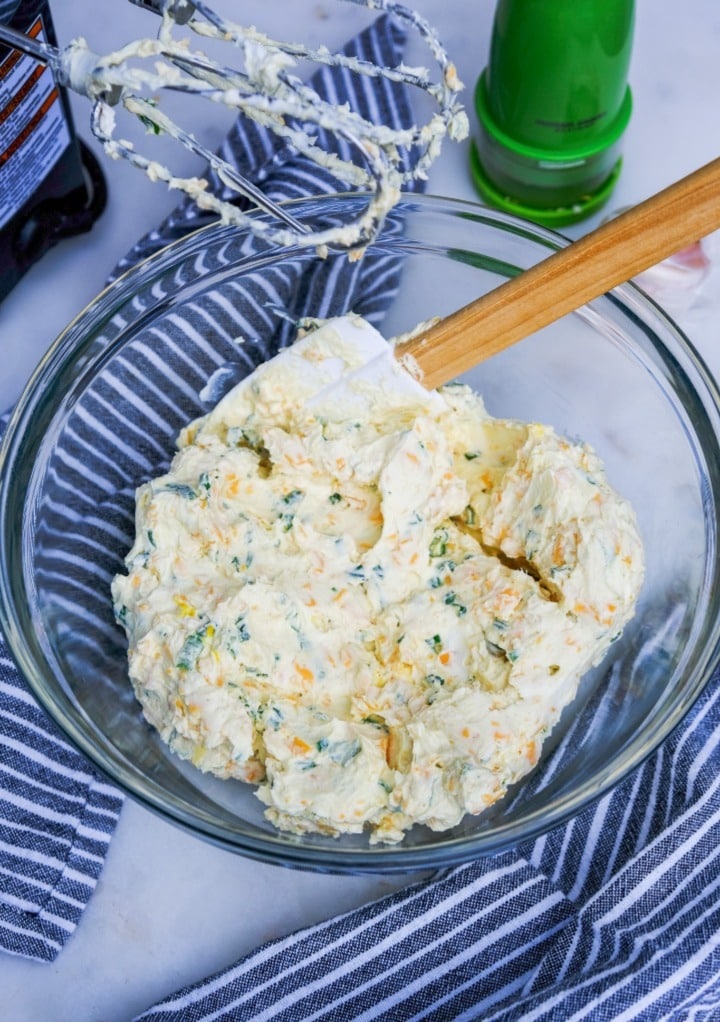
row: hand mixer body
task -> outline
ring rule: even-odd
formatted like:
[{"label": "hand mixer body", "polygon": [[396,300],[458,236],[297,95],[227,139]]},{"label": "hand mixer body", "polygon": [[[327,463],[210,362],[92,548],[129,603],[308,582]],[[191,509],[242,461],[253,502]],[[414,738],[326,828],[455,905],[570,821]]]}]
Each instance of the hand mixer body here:
[{"label": "hand mixer body", "polygon": [[[25,273],[45,252],[62,238],[88,230],[103,210],[106,198],[105,182],[100,168],[92,155],[76,138],[67,93],[43,64],[16,49],[0,45],[0,300],[7,296]],[[48,0],[22,0],[8,17],[6,27],[21,34],[41,50],[46,45],[55,46],[56,39]]]}]

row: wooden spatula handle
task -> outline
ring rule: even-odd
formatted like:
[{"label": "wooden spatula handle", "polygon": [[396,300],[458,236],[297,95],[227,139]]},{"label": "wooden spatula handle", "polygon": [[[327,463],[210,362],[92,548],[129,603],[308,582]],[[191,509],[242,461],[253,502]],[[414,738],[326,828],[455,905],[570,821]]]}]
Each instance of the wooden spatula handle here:
[{"label": "wooden spatula handle", "polygon": [[715,160],[564,248],[439,322],[425,333],[396,347],[396,358],[411,354],[420,368],[424,385],[433,389],[561,317],[719,228],[720,224],[720,159]]}]

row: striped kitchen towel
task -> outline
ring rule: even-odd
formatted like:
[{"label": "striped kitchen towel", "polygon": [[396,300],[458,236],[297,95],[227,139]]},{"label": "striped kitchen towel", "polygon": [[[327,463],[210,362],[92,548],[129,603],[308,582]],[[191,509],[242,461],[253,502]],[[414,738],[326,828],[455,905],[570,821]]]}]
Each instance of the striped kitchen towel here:
[{"label": "striped kitchen towel", "polygon": [[[122,796],[92,768],[85,758],[67,742],[37,704],[19,676],[0,633],[0,949],[16,954],[45,961],[53,960],[75,928],[97,882],[122,804]],[[5,433],[6,417],[0,425],[0,433]]]},{"label": "striped kitchen towel", "polygon": [[[86,759],[65,740],[34,699],[15,668],[5,642],[0,635],[0,950],[45,961],[53,960],[78,923],[99,876],[122,803],[122,795],[96,772]],[[222,155],[277,200],[340,191],[345,187],[327,171],[299,158],[268,131],[239,120],[224,143]],[[321,274],[285,282],[317,312],[316,294],[323,290],[329,303],[336,294],[346,312],[357,293],[363,293],[362,312],[376,321],[392,296],[398,266],[346,261],[342,274],[331,281]],[[326,67],[315,74],[312,85],[321,93],[391,126],[410,127],[414,122],[404,90],[383,80],[355,89],[352,78],[342,71]],[[390,66],[400,63],[407,34],[397,23],[383,16],[345,48],[347,53]],[[187,200],[159,227],[145,236],[117,266],[111,277],[206,222],[205,216]],[[91,427],[89,443],[76,459],[61,460],[64,470],[76,463],[88,474],[88,485],[101,485],[115,454],[102,447],[115,441],[111,430]],[[82,600],[74,595],[77,577],[63,578],[57,604],[69,622]],[[199,397],[191,374],[213,369],[202,361],[207,345],[192,366],[182,361],[180,393]],[[282,328],[266,345],[252,349],[256,362],[268,357],[289,340],[290,324],[283,321]],[[135,378],[127,391],[132,410],[125,422],[135,421],[142,388]],[[254,300],[248,314],[254,317],[251,334],[261,334],[265,313]],[[56,566],[38,555],[45,586],[51,587]],[[84,542],[90,533],[74,537],[68,526],[71,517],[62,524],[67,554],[73,541]],[[173,436],[191,412],[175,408],[175,417],[167,426]],[[92,408],[102,417],[119,413],[116,393],[111,404]],[[72,639],[80,657],[89,642],[80,627]],[[218,333],[224,333],[219,304],[213,312]],[[238,346],[228,342],[228,355],[238,359]],[[209,174],[211,187],[222,192],[222,185]],[[108,569],[108,580],[120,566],[113,563]],[[71,500],[72,480],[62,499]],[[171,374],[172,354],[163,366]],[[231,324],[232,338],[238,335],[237,323]],[[132,506],[131,489],[124,495]]]}]

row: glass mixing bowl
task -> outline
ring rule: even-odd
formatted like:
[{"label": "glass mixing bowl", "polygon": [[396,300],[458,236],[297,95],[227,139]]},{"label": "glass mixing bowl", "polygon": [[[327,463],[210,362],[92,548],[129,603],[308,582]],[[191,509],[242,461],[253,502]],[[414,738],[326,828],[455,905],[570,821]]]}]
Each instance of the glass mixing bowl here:
[{"label": "glass mixing bowl", "polygon": [[[458,862],[511,847],[555,827],[606,792],[651,753],[693,705],[718,659],[720,584],[717,548],[720,471],[718,393],[692,346],[657,306],[632,285],[623,286],[485,363],[466,376],[495,415],[541,421],[593,445],[605,462],[611,483],[635,506],[646,550],[647,573],[636,616],[599,667],[587,674],[532,774],[489,811],[441,834],[416,826],[398,846],[371,845],[364,836],[337,838],[283,834],[268,824],[251,786],[207,776],[171,754],[142,716],[127,679],[125,636],[113,619],[109,585],[132,541],[135,487],[166,468],[180,425],[206,410],[233,382],[291,338],[297,318],[359,312],[392,337],[431,317],[449,313],[566,243],[556,235],[477,205],[430,197],[406,197],[393,212],[382,237],[357,262],[340,253],[273,249],[234,228],[208,227],[158,253],[107,288],[60,336],[37,369],[14,413],[3,448],[0,499],[1,627],[34,694],[71,740],[121,788],[161,815],[226,848],[271,862],[334,871],[411,870]],[[361,198],[344,196],[292,203],[294,215],[317,226],[344,219]]]}]

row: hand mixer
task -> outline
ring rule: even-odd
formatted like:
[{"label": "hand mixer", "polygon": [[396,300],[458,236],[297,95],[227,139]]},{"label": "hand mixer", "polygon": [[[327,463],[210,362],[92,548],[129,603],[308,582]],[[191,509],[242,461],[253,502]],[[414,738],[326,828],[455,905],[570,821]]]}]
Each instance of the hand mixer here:
[{"label": "hand mixer", "polygon": [[[387,13],[418,33],[427,46],[440,72],[436,82],[424,68],[386,67],[333,53],[328,49],[280,42],[221,17],[202,0],[130,0],[161,17],[157,38],[137,40],[108,55],[98,57],[81,38],[60,49],[34,40],[8,27],[0,26],[0,40],[48,65],[57,82],[92,101],[91,130],[110,157],[123,158],[153,179],[188,193],[200,208],[217,214],[221,221],[246,228],[277,245],[360,248],[377,236],[386,215],[411,179],[424,178],[445,137],[460,139],[467,134],[467,119],[456,96],[462,87],[454,68],[432,27],[418,14],[391,0],[344,0],[357,6]],[[311,230],[288,211],[270,200],[252,183],[172,120],[160,107],[158,97],[164,90],[195,95],[225,106],[259,122],[290,143],[298,153],[323,166],[352,187],[369,193],[368,204],[353,222],[323,230]],[[383,77],[426,93],[432,100],[433,112],[425,124],[402,131],[376,124],[346,108],[328,103],[291,71],[300,59],[327,66],[340,66],[354,74],[371,78]],[[280,228],[258,217],[250,217],[236,205],[213,194],[203,178],[175,176],[167,167],[137,151],[133,144],[115,136],[118,107],[139,118],[150,132],[169,136],[206,161],[224,185],[255,204],[282,224]],[[240,58],[241,69],[224,65],[191,46],[191,36],[176,36],[180,28],[202,38],[231,44]],[[344,144],[343,157],[319,147],[313,137],[320,128]],[[400,148],[415,152],[413,170],[401,169]]]}]

